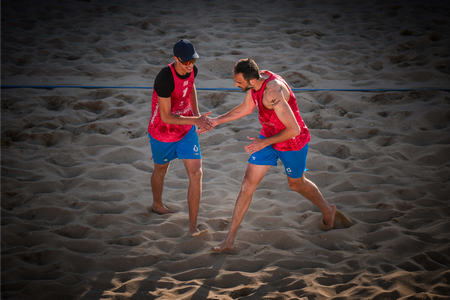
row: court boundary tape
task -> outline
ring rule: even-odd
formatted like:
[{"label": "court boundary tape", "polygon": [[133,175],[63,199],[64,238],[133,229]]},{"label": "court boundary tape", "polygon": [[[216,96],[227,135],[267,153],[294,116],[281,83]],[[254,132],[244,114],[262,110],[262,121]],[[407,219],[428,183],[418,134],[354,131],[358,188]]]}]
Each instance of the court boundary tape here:
[{"label": "court boundary tape", "polygon": [[[450,92],[450,88],[430,87],[423,87],[419,88],[380,88],[360,89],[356,88],[352,89],[348,88],[341,89],[333,88],[292,88],[292,92],[403,92],[426,91],[439,91]],[[95,85],[91,86],[87,85],[1,85],[1,89],[58,89],[63,88],[86,89],[138,89],[151,90],[154,88],[151,86],[109,86]],[[199,91],[216,91],[239,92],[241,91],[241,89],[235,88],[203,88],[197,87],[196,89]]]}]

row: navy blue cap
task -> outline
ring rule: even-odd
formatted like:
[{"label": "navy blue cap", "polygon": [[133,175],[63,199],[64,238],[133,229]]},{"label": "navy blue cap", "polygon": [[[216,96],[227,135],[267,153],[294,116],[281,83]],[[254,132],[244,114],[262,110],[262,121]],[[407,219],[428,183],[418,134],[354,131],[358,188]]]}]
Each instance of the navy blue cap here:
[{"label": "navy blue cap", "polygon": [[179,57],[184,62],[188,61],[194,58],[199,58],[199,55],[197,54],[193,45],[189,40],[180,40],[174,45],[173,50],[174,56]]}]

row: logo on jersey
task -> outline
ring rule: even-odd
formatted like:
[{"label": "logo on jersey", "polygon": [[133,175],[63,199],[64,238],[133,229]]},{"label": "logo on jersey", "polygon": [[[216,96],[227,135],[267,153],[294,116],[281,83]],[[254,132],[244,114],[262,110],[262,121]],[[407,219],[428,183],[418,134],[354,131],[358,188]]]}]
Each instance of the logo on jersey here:
[{"label": "logo on jersey", "polygon": [[188,86],[189,82],[187,80],[183,82],[183,87],[185,87],[183,90],[183,94],[182,96],[183,98],[186,97],[187,92],[189,87]]},{"label": "logo on jersey", "polygon": [[197,145],[194,145],[193,150],[196,152],[198,152],[199,148],[198,149]]}]

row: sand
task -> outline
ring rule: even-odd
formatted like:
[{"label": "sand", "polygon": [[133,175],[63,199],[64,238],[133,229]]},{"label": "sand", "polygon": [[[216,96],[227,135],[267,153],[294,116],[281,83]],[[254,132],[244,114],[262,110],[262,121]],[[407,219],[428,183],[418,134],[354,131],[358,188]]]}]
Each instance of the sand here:
[{"label": "sand", "polygon": [[[186,174],[181,160],[174,161],[165,179],[164,202],[176,212],[162,216],[149,212],[152,198],[149,182],[153,164],[146,132],[149,116],[152,90],[140,89],[1,89],[1,217],[2,299],[413,299],[450,299],[449,119],[450,93],[445,91],[347,92],[328,91],[296,92],[302,116],[312,133],[306,175],[317,184],[326,198],[353,220],[354,226],[321,232],[319,209],[289,188],[281,165],[271,168],[259,187],[237,236],[235,252],[216,255],[210,250],[225,238],[248,157],[244,150],[248,136],[256,136],[260,130],[256,112],[246,118],[220,126],[200,137],[203,159],[203,190],[198,223],[209,232],[193,239],[187,232]],[[197,88],[233,88],[232,67],[238,58],[253,57],[261,67],[281,74],[295,88],[388,88],[403,89],[427,87],[450,88],[450,5],[441,1],[262,1],[257,4],[238,1],[98,1],[2,1],[2,84],[42,85],[49,84],[128,86],[151,86],[158,71],[171,61],[171,47],[180,38],[190,39],[199,51]],[[198,91],[201,111],[217,116],[238,104],[244,96],[237,91]]]}]

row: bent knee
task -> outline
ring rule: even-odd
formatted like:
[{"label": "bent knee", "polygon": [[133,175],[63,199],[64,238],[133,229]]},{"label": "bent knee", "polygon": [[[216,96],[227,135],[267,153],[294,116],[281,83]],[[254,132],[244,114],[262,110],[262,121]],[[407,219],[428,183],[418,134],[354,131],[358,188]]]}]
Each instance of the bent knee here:
[{"label": "bent knee", "polygon": [[248,194],[253,194],[256,189],[257,185],[256,183],[252,183],[251,181],[247,180],[244,179],[241,186],[241,193]]},{"label": "bent knee", "polygon": [[299,178],[292,178],[288,177],[288,184],[291,190],[297,191],[301,189],[305,186],[305,177],[303,176]]}]

